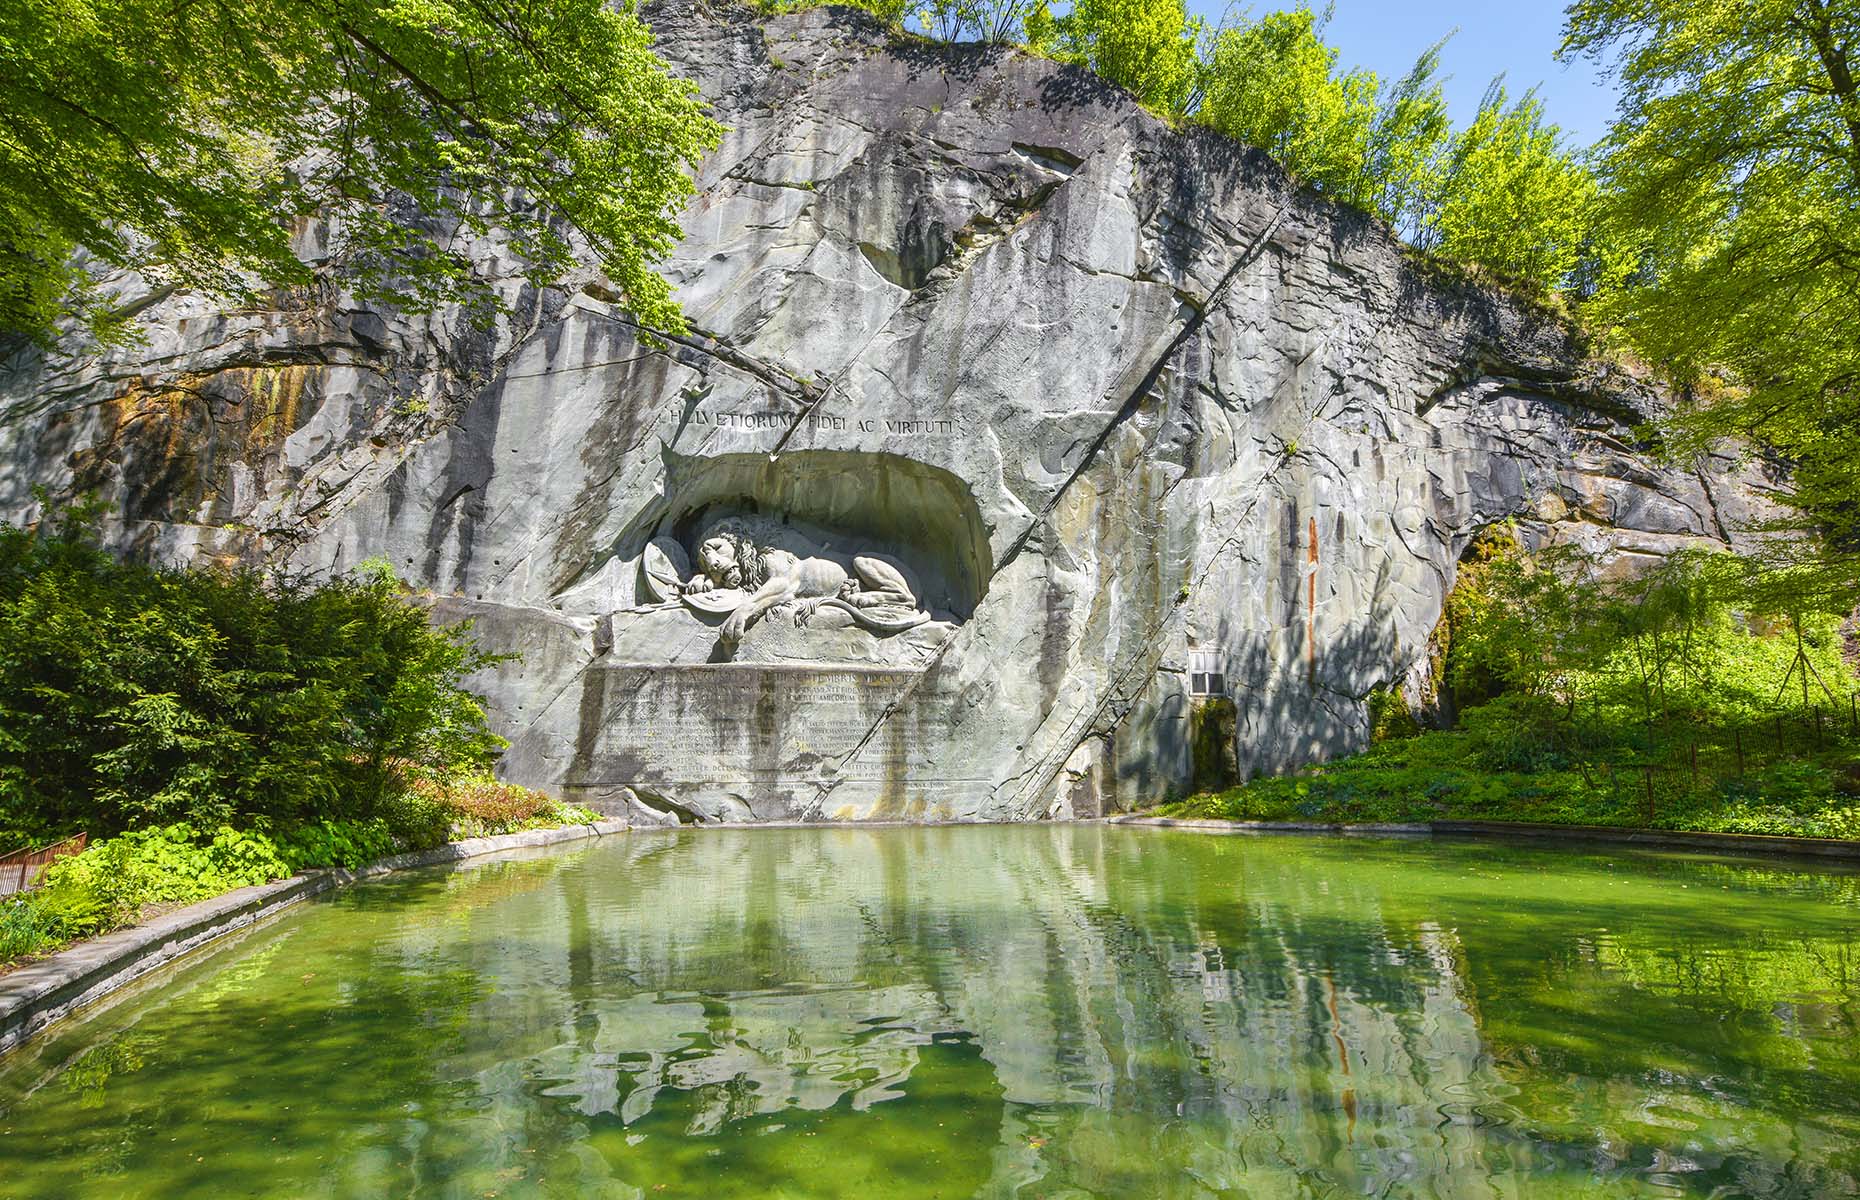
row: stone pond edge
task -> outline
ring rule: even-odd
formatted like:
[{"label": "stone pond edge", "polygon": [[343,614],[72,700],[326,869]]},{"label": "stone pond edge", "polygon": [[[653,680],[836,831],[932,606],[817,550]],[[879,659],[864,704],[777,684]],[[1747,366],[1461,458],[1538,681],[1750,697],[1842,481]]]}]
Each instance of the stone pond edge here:
[{"label": "stone pond edge", "polygon": [[591,824],[542,829],[451,842],[430,850],[391,856],[355,870],[323,869],[308,871],[280,881],[237,889],[187,906],[145,923],[82,942],[0,977],[0,1056],[8,1053],[45,1028],[218,938],[267,918],[296,903],[338,887],[396,871],[441,864],[506,851],[598,838],[627,830],[628,822],[609,820]]},{"label": "stone pond edge", "polygon": [[1166,828],[1229,834],[1309,833],[1326,835],[1511,838],[1577,843],[1635,845],[1650,848],[1840,859],[1860,862],[1860,841],[1768,835],[1674,831],[1605,826],[1539,824],[1509,822],[1444,820],[1428,822],[1359,824],[1202,818],[1172,818],[1130,813],[1104,819],[1109,824]]}]

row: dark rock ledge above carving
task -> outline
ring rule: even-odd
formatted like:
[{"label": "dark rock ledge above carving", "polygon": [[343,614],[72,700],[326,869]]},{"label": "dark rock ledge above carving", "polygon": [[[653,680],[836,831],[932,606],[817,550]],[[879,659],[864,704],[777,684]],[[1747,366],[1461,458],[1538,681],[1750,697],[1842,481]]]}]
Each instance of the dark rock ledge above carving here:
[{"label": "dark rock ledge above carving", "polygon": [[0,373],[0,514],[28,517],[32,486],[101,493],[118,507],[111,534],[126,551],[178,561],[275,561],[331,569],[382,556],[449,616],[472,615],[490,646],[523,655],[483,676],[512,777],[643,819],[1038,818],[1147,804],[1190,783],[1194,685],[1225,681],[1244,770],[1278,770],[1360,746],[1372,687],[1426,684],[1426,646],[1465,545],[1486,524],[1516,516],[1531,537],[1577,540],[1623,563],[1729,537],[1760,492],[1725,461],[1677,470],[1642,454],[1631,428],[1652,401],[1645,389],[1590,364],[1556,321],[1415,262],[1376,222],[1295,191],[1266,157],[1201,131],[1175,132],[1093,77],[1012,51],[895,41],[857,12],[824,8],[769,20],[703,4],[652,9],[664,53],[700,85],[732,132],[702,170],[670,272],[693,328],[651,346],[597,279],[536,293],[495,237],[471,248],[513,315],[477,330],[458,311],[411,317],[354,302],[316,227],[301,231],[301,253],[327,268],[325,287],[236,313],[188,295],[158,296],[143,311],[146,345],[54,360],[16,350]]}]

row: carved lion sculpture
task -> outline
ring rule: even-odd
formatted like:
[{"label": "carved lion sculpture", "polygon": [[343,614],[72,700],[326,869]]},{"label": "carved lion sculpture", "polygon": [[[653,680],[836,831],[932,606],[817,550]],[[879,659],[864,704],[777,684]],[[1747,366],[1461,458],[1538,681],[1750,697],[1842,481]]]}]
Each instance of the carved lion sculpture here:
[{"label": "carved lion sculpture", "polygon": [[696,574],[679,588],[686,595],[737,588],[748,594],[724,622],[719,634],[726,649],[734,649],[752,624],[778,605],[796,603],[795,623],[802,626],[823,604],[843,609],[864,627],[886,634],[929,621],[929,614],[918,609],[916,596],[897,565],[877,556],[861,555],[845,559],[818,554],[803,554],[775,545],[744,519],[728,517],[710,529],[698,549]]}]

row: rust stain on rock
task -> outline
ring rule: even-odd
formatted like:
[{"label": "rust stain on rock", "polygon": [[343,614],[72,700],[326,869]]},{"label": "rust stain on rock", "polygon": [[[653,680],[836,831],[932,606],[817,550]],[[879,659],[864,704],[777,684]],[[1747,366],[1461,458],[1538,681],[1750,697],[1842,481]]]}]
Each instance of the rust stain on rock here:
[{"label": "rust stain on rock", "polygon": [[1318,526],[1314,515],[1309,518],[1308,526],[1306,648],[1308,680],[1315,685],[1317,671],[1316,661],[1315,610],[1316,605],[1317,575],[1319,563]]},{"label": "rust stain on rock", "polygon": [[303,363],[233,367],[207,372],[185,372],[155,379],[133,378],[99,408],[99,430],[89,445],[74,450],[68,458],[76,493],[95,492],[115,501],[126,519],[137,520],[199,520],[202,505],[219,501],[228,489],[231,466],[240,462],[262,473],[276,465],[284,442],[309,413],[304,400],[318,366]]}]

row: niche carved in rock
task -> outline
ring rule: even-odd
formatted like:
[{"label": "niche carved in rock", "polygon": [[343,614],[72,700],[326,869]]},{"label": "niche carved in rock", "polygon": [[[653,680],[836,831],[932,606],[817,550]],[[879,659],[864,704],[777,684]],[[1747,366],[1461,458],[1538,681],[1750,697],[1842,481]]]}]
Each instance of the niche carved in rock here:
[{"label": "niche carved in rock", "polygon": [[988,541],[970,490],[950,473],[898,455],[804,450],[772,461],[766,454],[683,458],[668,452],[663,497],[636,516],[600,576],[617,650],[624,662],[841,662],[904,667],[921,665],[975,608],[992,568]]}]

